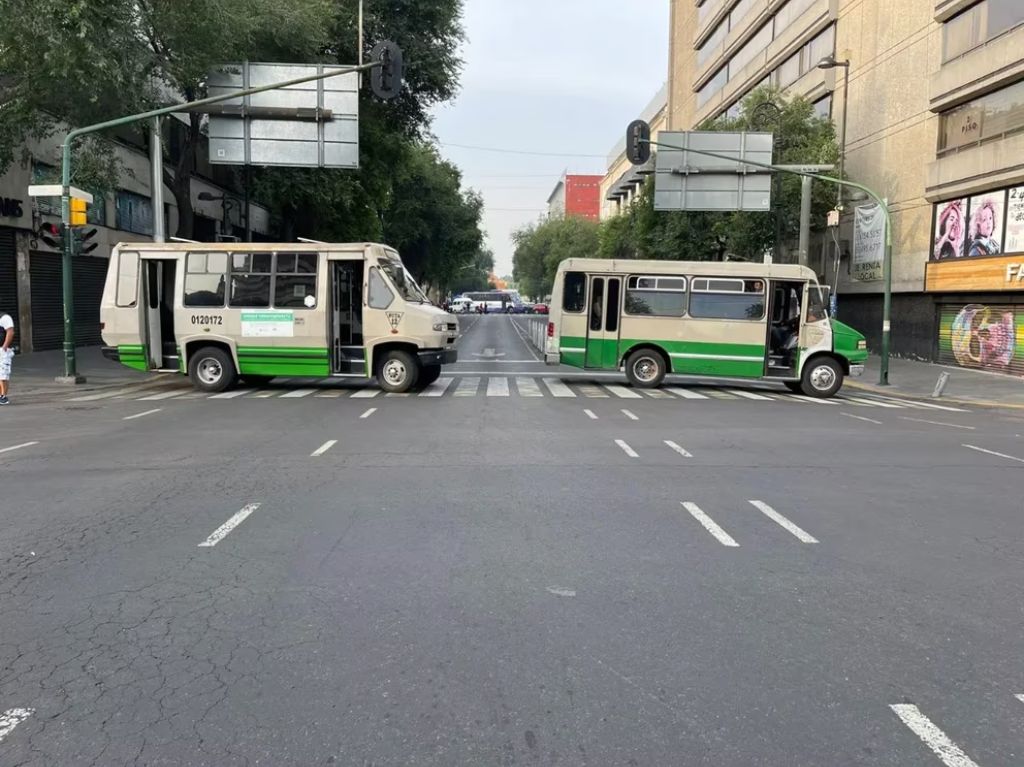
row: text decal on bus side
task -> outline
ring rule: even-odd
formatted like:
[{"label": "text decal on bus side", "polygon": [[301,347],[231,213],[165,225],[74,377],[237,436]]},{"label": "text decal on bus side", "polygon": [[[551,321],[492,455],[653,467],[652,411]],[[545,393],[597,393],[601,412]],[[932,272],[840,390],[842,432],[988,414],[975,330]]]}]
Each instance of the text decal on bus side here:
[{"label": "text decal on bus side", "polygon": [[392,334],[398,334],[398,327],[404,315],[402,312],[387,312],[386,315],[390,325]]}]

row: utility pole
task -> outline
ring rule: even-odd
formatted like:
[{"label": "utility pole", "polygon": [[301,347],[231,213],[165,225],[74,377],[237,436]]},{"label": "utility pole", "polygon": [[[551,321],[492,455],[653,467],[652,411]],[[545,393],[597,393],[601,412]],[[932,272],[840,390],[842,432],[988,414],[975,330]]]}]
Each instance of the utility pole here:
[{"label": "utility pole", "polygon": [[150,127],[151,190],[151,201],[153,212],[153,242],[162,243],[166,241],[166,222],[164,212],[163,177],[163,164],[160,117],[153,117]]},{"label": "utility pole", "polygon": [[801,266],[809,266],[809,248],[812,193],[812,178],[804,175],[801,180],[801,199],[800,220],[798,261]]}]

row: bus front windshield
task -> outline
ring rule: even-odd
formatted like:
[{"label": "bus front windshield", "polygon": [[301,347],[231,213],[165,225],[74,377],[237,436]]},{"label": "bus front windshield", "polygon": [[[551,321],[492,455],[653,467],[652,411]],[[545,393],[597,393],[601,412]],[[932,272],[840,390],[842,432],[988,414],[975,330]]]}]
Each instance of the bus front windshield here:
[{"label": "bus front windshield", "polygon": [[399,258],[395,256],[379,258],[380,266],[405,300],[413,302],[431,303]]}]

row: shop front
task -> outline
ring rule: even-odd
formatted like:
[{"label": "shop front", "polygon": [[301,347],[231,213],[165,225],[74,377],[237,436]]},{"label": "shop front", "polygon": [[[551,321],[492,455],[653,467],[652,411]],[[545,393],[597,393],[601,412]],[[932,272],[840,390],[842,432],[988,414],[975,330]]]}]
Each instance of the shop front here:
[{"label": "shop front", "polygon": [[939,203],[934,210],[932,252],[926,270],[925,290],[935,299],[936,323],[936,352],[939,363],[1024,377],[1024,187],[1014,187]]}]

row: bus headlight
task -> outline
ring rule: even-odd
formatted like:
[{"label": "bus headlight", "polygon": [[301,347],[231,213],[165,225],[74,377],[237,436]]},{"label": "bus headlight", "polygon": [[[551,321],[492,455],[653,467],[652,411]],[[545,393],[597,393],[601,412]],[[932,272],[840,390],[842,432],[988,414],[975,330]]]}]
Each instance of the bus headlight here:
[{"label": "bus headlight", "polygon": [[867,348],[867,341],[864,339],[858,340],[856,349],[861,350],[866,350]]},{"label": "bus headlight", "polygon": [[435,322],[432,327],[434,332],[445,332],[447,328],[447,323],[443,321],[441,322]]}]

